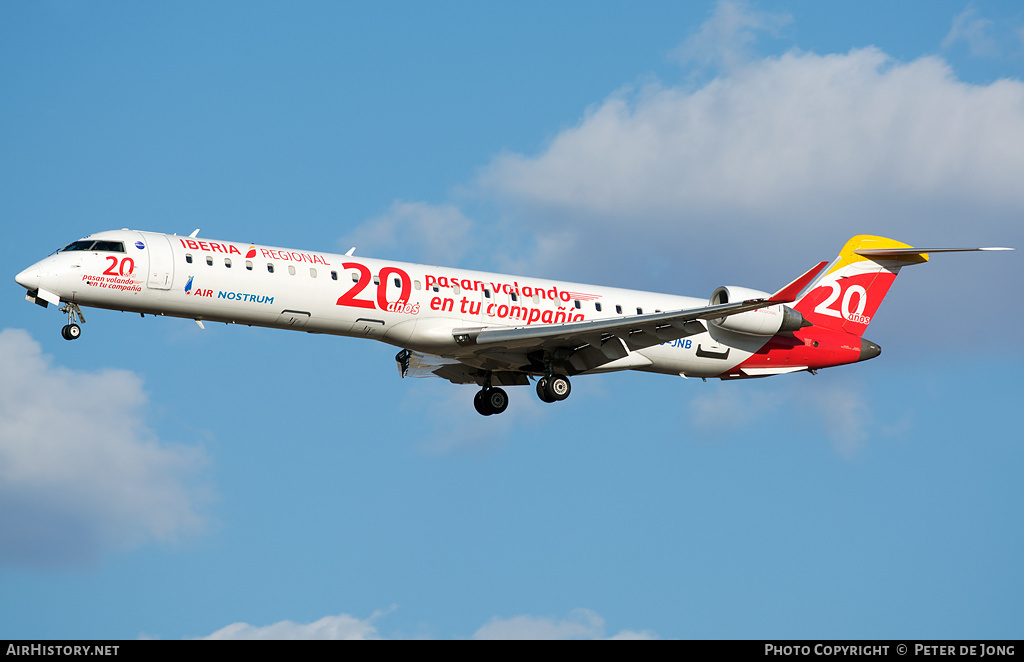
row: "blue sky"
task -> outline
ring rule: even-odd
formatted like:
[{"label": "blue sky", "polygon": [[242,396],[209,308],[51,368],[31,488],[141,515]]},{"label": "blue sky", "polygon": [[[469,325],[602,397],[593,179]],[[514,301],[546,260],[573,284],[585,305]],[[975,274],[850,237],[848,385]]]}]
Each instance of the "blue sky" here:
[{"label": "blue sky", "polygon": [[347,339],[89,311],[82,340],[62,341],[60,314],[25,303],[13,275],[58,247],[92,232],[123,227],[304,248],[430,262],[693,295],[730,283],[772,291],[861,232],[888,235],[915,245],[1024,245],[1024,12],[1013,2],[505,3],[98,3],[54,2],[0,4],[0,204],[7,271],[0,314],[0,638],[382,637],[659,637],[1020,638],[1024,545],[1018,404],[1022,315],[1012,296],[1023,275],[1019,253],[946,255],[902,273],[866,336],[883,347],[882,357],[862,365],[747,382],[705,383],[636,373],[578,378],[566,402],[544,406],[530,388],[512,389],[508,413],[483,419],[471,409],[473,389],[435,380],[399,380],[390,346]]}]

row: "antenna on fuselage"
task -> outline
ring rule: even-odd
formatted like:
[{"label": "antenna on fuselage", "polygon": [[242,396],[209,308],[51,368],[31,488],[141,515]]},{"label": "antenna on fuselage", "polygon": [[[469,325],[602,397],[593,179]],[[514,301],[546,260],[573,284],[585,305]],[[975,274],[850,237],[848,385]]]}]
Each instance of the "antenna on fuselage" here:
[{"label": "antenna on fuselage", "polygon": [[200,228],[196,228],[189,236],[191,238],[195,238],[198,234],[200,232]]},{"label": "antenna on fuselage", "polygon": [[354,246],[348,250],[345,254],[347,256],[353,256],[354,252],[357,249]]}]

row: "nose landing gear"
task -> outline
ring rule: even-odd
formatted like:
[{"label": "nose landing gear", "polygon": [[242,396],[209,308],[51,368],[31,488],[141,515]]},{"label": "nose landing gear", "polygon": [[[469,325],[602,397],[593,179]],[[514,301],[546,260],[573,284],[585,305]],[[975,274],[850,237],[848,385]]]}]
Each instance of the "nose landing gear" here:
[{"label": "nose landing gear", "polygon": [[77,322],[80,321],[83,325],[86,321],[78,304],[73,302],[66,302],[64,306],[59,309],[62,312],[67,314],[69,323],[62,328],[61,333],[62,337],[67,340],[74,340],[80,337],[82,332],[81,328]]}]

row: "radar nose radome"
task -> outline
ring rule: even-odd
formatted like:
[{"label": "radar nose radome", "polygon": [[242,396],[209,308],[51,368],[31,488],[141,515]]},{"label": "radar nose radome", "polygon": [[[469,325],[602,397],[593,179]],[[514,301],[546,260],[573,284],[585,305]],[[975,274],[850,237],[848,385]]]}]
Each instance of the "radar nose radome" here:
[{"label": "radar nose radome", "polygon": [[38,290],[42,273],[38,267],[33,266],[26,269],[19,273],[15,278],[16,282],[30,291]]}]

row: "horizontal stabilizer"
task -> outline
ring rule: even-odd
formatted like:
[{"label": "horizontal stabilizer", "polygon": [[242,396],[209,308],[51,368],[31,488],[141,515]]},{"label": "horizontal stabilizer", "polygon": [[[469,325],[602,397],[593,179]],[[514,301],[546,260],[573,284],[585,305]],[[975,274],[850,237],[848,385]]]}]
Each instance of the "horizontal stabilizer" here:
[{"label": "horizontal stabilizer", "polygon": [[821,279],[814,283],[795,305],[794,309],[815,326],[841,330],[858,336],[862,336],[899,271],[904,267],[929,262],[929,253],[939,253],[1014,250],[1006,247],[940,247],[936,248],[914,247],[890,238],[870,235],[858,235],[851,238],[842,248],[839,255]]},{"label": "horizontal stabilizer", "polygon": [[1015,248],[999,247],[976,247],[974,248],[908,248],[886,249],[859,249],[852,251],[859,255],[865,256],[894,257],[935,253],[963,252],[984,251],[1011,251]]}]

